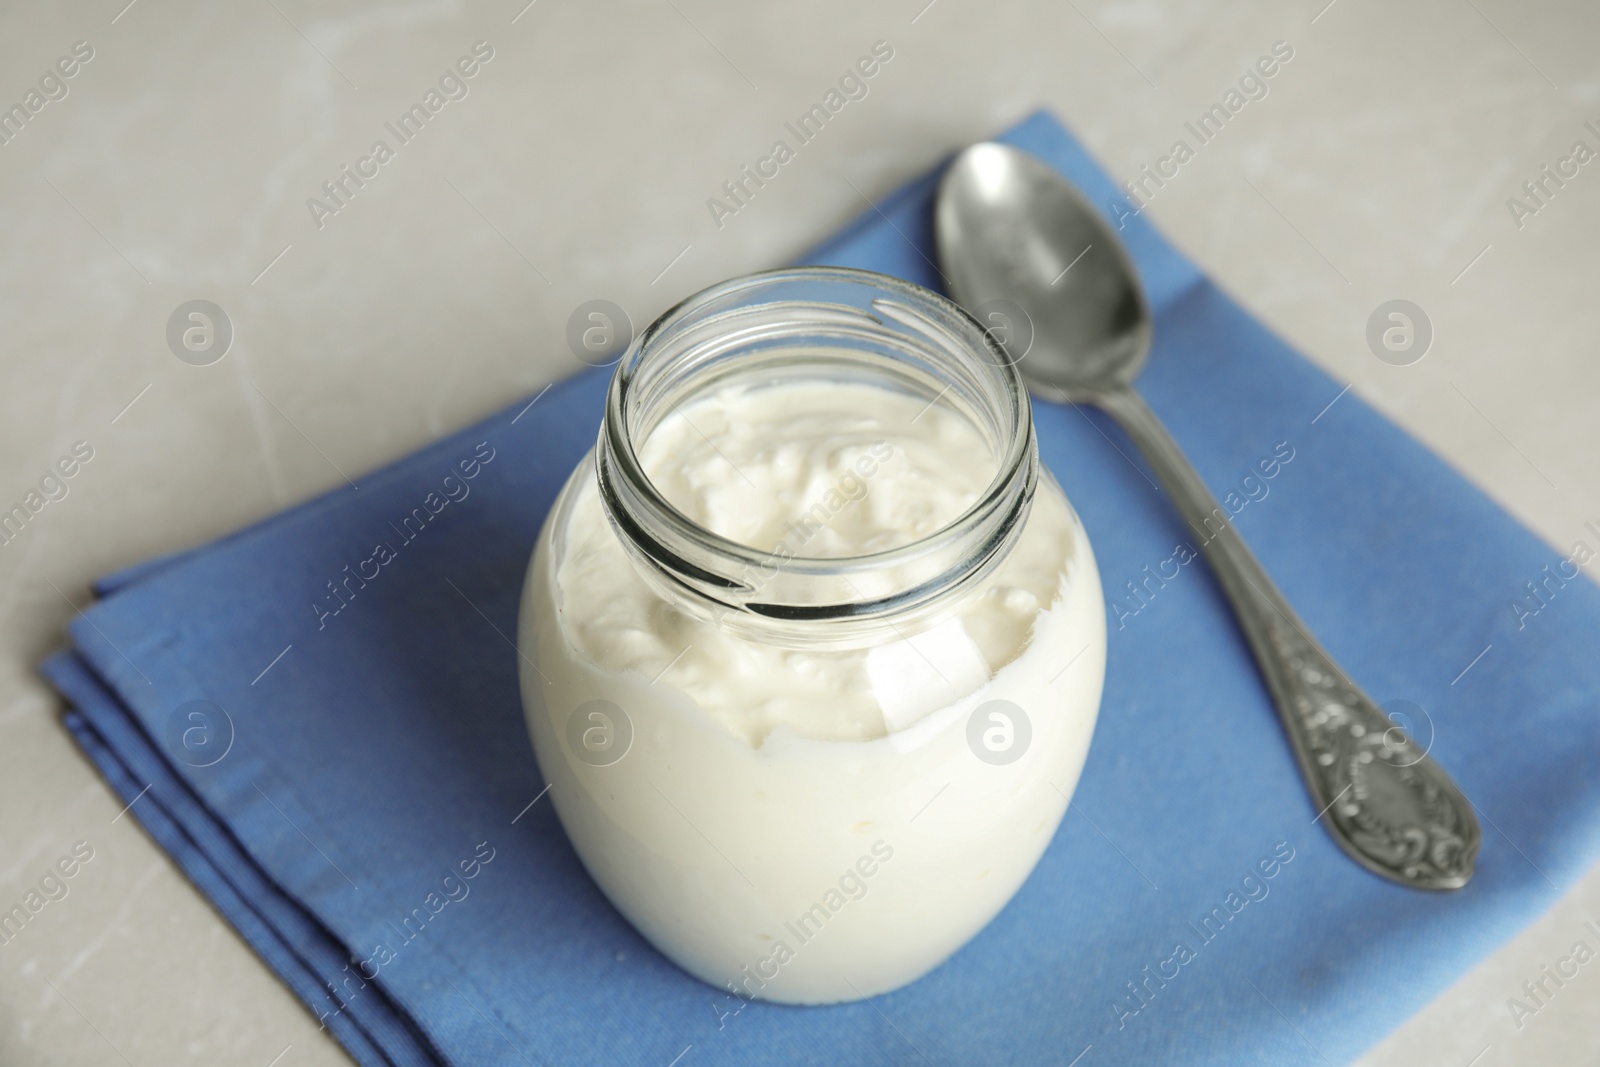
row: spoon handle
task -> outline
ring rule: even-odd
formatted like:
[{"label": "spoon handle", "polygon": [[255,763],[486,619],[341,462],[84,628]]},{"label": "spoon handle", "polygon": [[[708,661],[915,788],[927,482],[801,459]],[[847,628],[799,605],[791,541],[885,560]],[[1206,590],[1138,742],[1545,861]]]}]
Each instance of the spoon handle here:
[{"label": "spoon handle", "polygon": [[1131,388],[1121,387],[1096,395],[1092,401],[1113,417],[1140,448],[1189,526],[1228,597],[1265,680],[1319,815],[1338,845],[1369,870],[1407,886],[1431,889],[1460,889],[1471,877],[1482,834],[1471,806],[1449,776],[1351,680],[1314,639],[1233,527],[1230,513],[1222,509],[1152,410]]}]

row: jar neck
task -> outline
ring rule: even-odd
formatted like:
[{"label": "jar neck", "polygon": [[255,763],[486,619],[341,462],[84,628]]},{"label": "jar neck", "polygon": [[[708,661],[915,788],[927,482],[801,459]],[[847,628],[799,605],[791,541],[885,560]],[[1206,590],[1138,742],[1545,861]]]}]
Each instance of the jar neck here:
[{"label": "jar neck", "polygon": [[[1037,482],[1038,462],[1027,392],[1014,366],[971,317],[942,296],[896,278],[845,268],[791,268],[736,279],[702,291],[660,316],[628,350],[612,380],[596,452],[598,488],[608,518],[643,575],[673,603],[724,625],[808,644],[852,639],[866,631],[901,628],[960,599],[1003,560],[1023,528]],[[708,391],[739,385],[764,387],[819,380],[877,385],[945,406],[967,420],[987,444],[998,468],[990,485],[965,512],[931,535],[888,550],[847,557],[807,557],[782,545],[769,551],[731,541],[696,522],[666,500],[642,468],[638,452],[664,417]]]}]

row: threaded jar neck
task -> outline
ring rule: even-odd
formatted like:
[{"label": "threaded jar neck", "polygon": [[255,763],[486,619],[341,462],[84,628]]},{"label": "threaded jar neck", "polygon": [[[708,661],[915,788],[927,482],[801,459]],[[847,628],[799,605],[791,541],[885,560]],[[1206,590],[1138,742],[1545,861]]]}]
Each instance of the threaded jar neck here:
[{"label": "threaded jar neck", "polygon": [[[1015,367],[975,320],[953,302],[920,286],[873,272],[833,267],[802,267],[755,274],[709,287],[665,312],[629,346],[612,379],[595,456],[600,495],[610,522],[644,576],[673,602],[727,625],[824,643],[866,629],[898,626],[976,586],[1008,553],[1027,518],[1039,472],[1027,391]],[[733,386],[765,387],[818,381],[873,385],[943,405],[968,421],[988,445],[997,465],[992,483],[965,512],[928,536],[882,551],[847,557],[812,557],[771,551],[734,542],[704,527],[669,502],[647,476],[639,458],[644,442],[667,415],[710,391]]]}]

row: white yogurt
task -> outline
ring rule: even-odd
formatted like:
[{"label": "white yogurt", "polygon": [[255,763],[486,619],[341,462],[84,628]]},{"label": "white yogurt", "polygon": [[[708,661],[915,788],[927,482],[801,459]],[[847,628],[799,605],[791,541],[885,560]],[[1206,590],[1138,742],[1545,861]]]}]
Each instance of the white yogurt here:
[{"label": "white yogurt", "polygon": [[[1043,474],[1021,537],[979,589],[926,620],[865,648],[791,648],[709,621],[668,602],[640,573],[603,513],[591,456],[574,473],[544,528],[525,584],[521,623],[523,697],[539,763],[566,831],[589,871],[616,906],[661,950],[695,976],[744,996],[806,1004],[873,996],[922,976],[978,932],[1014,894],[1050,840],[1079,776],[1097,713],[1105,656],[1104,608],[1093,557],[1083,529],[1052,478]],[[820,383],[726,390],[699,398],[663,420],[640,450],[645,470],[667,500],[703,527],[748,546],[814,557],[854,556],[904,545],[941,529],[968,508],[994,479],[996,460],[966,419],[943,405],[865,385]],[[630,736],[631,742],[599,756],[585,750]]]}]

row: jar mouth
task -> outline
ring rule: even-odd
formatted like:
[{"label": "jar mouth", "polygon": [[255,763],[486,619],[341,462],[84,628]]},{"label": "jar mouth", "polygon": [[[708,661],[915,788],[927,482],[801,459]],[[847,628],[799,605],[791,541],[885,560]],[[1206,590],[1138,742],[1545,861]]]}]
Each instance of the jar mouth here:
[{"label": "jar mouth", "polygon": [[[1023,526],[1037,481],[1038,460],[1027,390],[1013,362],[975,319],[952,301],[921,286],[875,272],[843,267],[794,267],[747,275],[703,289],[664,312],[629,346],[612,378],[596,451],[596,469],[602,502],[611,523],[647,578],[718,619],[737,616],[797,621],[889,619],[969,586],[999,564]],[[736,382],[779,383],[783,381],[855,380],[918,394],[958,410],[986,437],[997,466],[991,483],[965,511],[929,534],[890,548],[850,556],[816,556],[762,549],[721,536],[683,512],[662,494],[645,471],[638,450],[665,415],[710,388]]]}]

